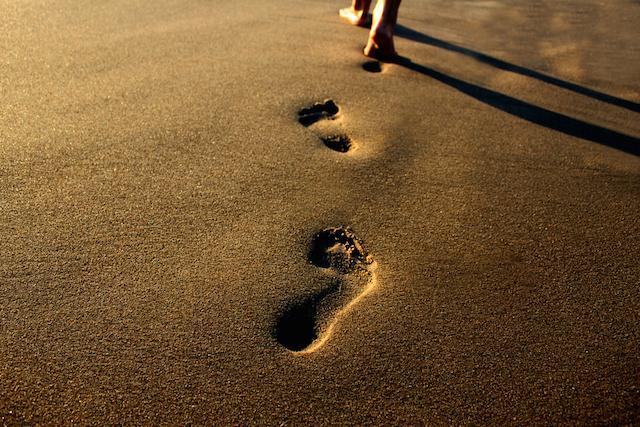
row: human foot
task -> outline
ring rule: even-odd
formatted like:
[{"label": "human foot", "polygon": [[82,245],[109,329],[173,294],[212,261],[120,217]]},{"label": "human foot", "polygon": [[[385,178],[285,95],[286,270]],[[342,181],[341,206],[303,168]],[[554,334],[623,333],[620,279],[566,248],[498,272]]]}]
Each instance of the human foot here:
[{"label": "human foot", "polygon": [[371,0],[353,0],[351,7],[347,8],[340,9],[339,14],[341,19],[348,23],[352,25],[367,27],[367,26],[371,25],[371,16],[368,12],[371,4]]},{"label": "human foot", "polygon": [[352,25],[363,27],[369,27],[371,24],[371,15],[363,10],[357,10],[351,7],[347,8],[340,9],[339,14],[340,18],[344,21]]},{"label": "human foot", "polygon": [[367,44],[364,49],[364,55],[384,62],[391,62],[396,59],[398,55],[395,49],[393,39],[393,30],[377,29],[372,29]]},{"label": "human foot", "polygon": [[385,62],[394,62],[398,55],[394,46],[393,36],[397,20],[397,16],[400,0],[379,0],[373,12],[373,20],[367,44],[364,49],[364,55]]}]

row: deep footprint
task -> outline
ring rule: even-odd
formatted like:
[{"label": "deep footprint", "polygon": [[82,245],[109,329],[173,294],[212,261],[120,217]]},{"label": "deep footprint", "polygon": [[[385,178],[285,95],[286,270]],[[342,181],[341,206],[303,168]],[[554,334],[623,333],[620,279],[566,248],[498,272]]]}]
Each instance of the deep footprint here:
[{"label": "deep footprint", "polygon": [[275,337],[280,344],[291,351],[301,351],[310,346],[318,337],[318,333],[316,327],[316,320],[318,313],[318,304],[326,297],[338,291],[339,287],[339,283],[337,281],[319,293],[308,298],[301,302],[290,305],[278,319],[275,330]]},{"label": "deep footprint", "polygon": [[329,99],[322,103],[315,103],[312,107],[304,108],[298,112],[298,119],[299,123],[306,127],[307,127],[323,119],[330,119],[335,118],[339,111],[339,108],[333,100]]},{"label": "deep footprint", "polygon": [[368,61],[364,63],[363,62],[362,68],[366,71],[373,73],[380,73],[382,70],[381,65],[379,61]]},{"label": "deep footprint", "polygon": [[276,340],[287,349],[295,352],[312,351],[318,348],[325,342],[338,315],[368,291],[373,286],[373,260],[367,254],[361,241],[347,228],[330,228],[317,233],[313,238],[308,256],[309,261],[316,266],[325,270],[330,276],[328,285],[320,292],[303,300],[292,303],[280,315],[276,322],[274,333]]}]

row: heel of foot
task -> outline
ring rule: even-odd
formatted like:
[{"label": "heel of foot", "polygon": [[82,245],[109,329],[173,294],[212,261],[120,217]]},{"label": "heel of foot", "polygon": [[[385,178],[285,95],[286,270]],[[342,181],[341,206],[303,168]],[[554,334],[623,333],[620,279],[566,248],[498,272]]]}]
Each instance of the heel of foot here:
[{"label": "heel of foot", "polygon": [[393,62],[398,56],[394,46],[393,37],[383,32],[373,32],[372,30],[368,42],[363,51],[365,56],[385,62]]}]

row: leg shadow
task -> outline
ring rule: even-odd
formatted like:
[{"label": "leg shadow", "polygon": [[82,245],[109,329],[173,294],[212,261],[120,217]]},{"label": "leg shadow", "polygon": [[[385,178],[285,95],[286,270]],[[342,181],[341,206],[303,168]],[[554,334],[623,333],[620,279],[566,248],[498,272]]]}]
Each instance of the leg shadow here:
[{"label": "leg shadow", "polygon": [[465,55],[492,66],[496,68],[515,73],[541,81],[604,102],[636,112],[640,112],[640,104],[635,102],[620,98],[607,94],[536,71],[501,60],[474,50],[470,49],[424,34],[402,25],[398,24],[396,28],[396,35],[403,38]]},{"label": "leg shadow", "polygon": [[406,58],[400,58],[396,63],[401,66],[439,81],[477,100],[507,113],[528,121],[569,135],[617,149],[636,156],[640,155],[640,139],[564,115],[497,92],[483,87],[472,84],[416,63]]}]

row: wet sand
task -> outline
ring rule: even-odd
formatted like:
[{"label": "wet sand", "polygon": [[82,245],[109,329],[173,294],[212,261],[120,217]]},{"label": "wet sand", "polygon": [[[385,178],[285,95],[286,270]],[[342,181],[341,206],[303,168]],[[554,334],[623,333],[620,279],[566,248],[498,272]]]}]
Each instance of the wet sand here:
[{"label": "wet sand", "polygon": [[403,1],[396,47],[405,58],[398,64],[369,64],[361,54],[367,31],[338,21],[339,1],[217,2],[171,0],[94,2],[61,0],[48,2],[1,0],[0,73],[0,419],[7,424],[415,424],[640,423],[640,218],[640,6],[634,1]]}]

